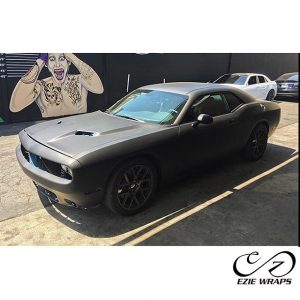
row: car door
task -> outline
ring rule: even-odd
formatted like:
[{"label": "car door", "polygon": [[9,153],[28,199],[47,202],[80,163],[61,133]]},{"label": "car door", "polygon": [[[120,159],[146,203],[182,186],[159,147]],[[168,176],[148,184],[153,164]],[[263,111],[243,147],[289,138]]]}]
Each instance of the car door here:
[{"label": "car door", "polygon": [[258,80],[256,75],[253,75],[249,77],[247,82],[246,84],[245,91],[247,92],[257,99],[260,96],[258,88],[259,88],[258,84]]},{"label": "car door", "polygon": [[257,88],[258,94],[257,98],[262,100],[267,98],[267,95],[269,91],[269,85],[266,81],[265,77],[261,75],[259,75],[258,78],[258,90]]},{"label": "car door", "polygon": [[[231,150],[233,141],[233,136],[232,131],[234,127],[234,121],[231,117],[230,111],[223,93],[212,93],[208,94],[202,95],[195,99],[187,112],[180,125],[180,130],[178,142],[178,150],[182,155],[179,164],[182,169],[193,167],[219,156],[223,155]],[[210,114],[213,118],[213,122],[210,124],[199,124],[197,127],[192,125],[200,114]]]}]

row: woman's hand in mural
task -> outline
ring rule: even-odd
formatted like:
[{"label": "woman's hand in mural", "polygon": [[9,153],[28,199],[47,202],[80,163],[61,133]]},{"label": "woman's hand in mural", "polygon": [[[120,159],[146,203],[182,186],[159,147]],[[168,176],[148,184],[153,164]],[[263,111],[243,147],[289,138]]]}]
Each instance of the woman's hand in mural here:
[{"label": "woman's hand in mural", "polygon": [[13,112],[17,112],[28,106],[38,98],[41,92],[41,87],[38,81],[38,77],[41,71],[48,59],[48,54],[43,53],[39,55],[36,61],[33,65],[19,81],[16,86],[12,94],[10,104],[10,110]]},{"label": "woman's hand in mural", "polygon": [[76,56],[72,53],[64,53],[64,54],[66,58],[69,62],[73,63],[74,57],[76,60]]},{"label": "woman's hand in mural", "polygon": [[48,60],[48,53],[40,53],[38,57],[38,59],[42,60],[44,63],[45,64],[47,64]]},{"label": "woman's hand in mural", "polygon": [[81,77],[81,80],[83,85],[87,90],[97,94],[101,94],[104,91],[102,83],[99,77],[95,71],[87,64],[82,61],[73,54],[71,53],[64,53],[66,58],[69,62],[73,63],[80,73]]}]

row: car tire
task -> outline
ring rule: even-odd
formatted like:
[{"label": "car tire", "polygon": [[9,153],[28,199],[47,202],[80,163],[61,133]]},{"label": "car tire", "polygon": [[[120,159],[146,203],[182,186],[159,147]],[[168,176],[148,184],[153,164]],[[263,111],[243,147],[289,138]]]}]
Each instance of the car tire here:
[{"label": "car tire", "polygon": [[266,149],[268,141],[268,129],[266,125],[264,124],[258,124],[253,130],[247,143],[243,151],[243,155],[246,160],[251,161],[256,161],[260,159],[263,155]]},{"label": "car tire", "polygon": [[273,89],[269,91],[267,95],[266,100],[270,101],[274,100],[275,96],[275,92]]},{"label": "car tire", "polygon": [[127,216],[136,214],[146,208],[150,203],[157,188],[157,171],[153,164],[147,160],[142,158],[140,159],[135,159],[122,164],[114,173],[111,178],[106,191],[105,204],[110,210],[119,214]]}]

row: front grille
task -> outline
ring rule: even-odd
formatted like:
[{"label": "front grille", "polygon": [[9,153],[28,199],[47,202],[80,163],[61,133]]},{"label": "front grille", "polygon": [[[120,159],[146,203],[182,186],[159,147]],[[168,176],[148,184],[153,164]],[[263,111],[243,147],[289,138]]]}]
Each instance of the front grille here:
[{"label": "front grille", "polygon": [[21,146],[21,150],[23,155],[28,162],[29,162],[29,153],[23,146],[22,144]]},{"label": "front grille", "polygon": [[298,87],[298,82],[292,81],[281,81],[277,82],[277,84],[279,87],[283,85],[283,86],[294,87]]},{"label": "front grille", "polygon": [[46,159],[42,157],[32,153],[27,150],[21,144],[21,150],[23,154],[23,155],[28,162],[34,166],[40,169],[56,176],[67,179],[72,179],[71,175],[67,173],[62,169],[60,164]]}]

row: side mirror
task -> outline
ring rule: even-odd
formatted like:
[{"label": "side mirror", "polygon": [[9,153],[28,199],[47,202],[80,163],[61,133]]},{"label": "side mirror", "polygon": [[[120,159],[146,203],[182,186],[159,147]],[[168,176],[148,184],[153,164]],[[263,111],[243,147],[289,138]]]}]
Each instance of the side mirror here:
[{"label": "side mirror", "polygon": [[195,121],[192,125],[192,127],[196,127],[200,124],[211,124],[213,121],[213,117],[207,114],[200,114],[197,119],[197,121]]}]

